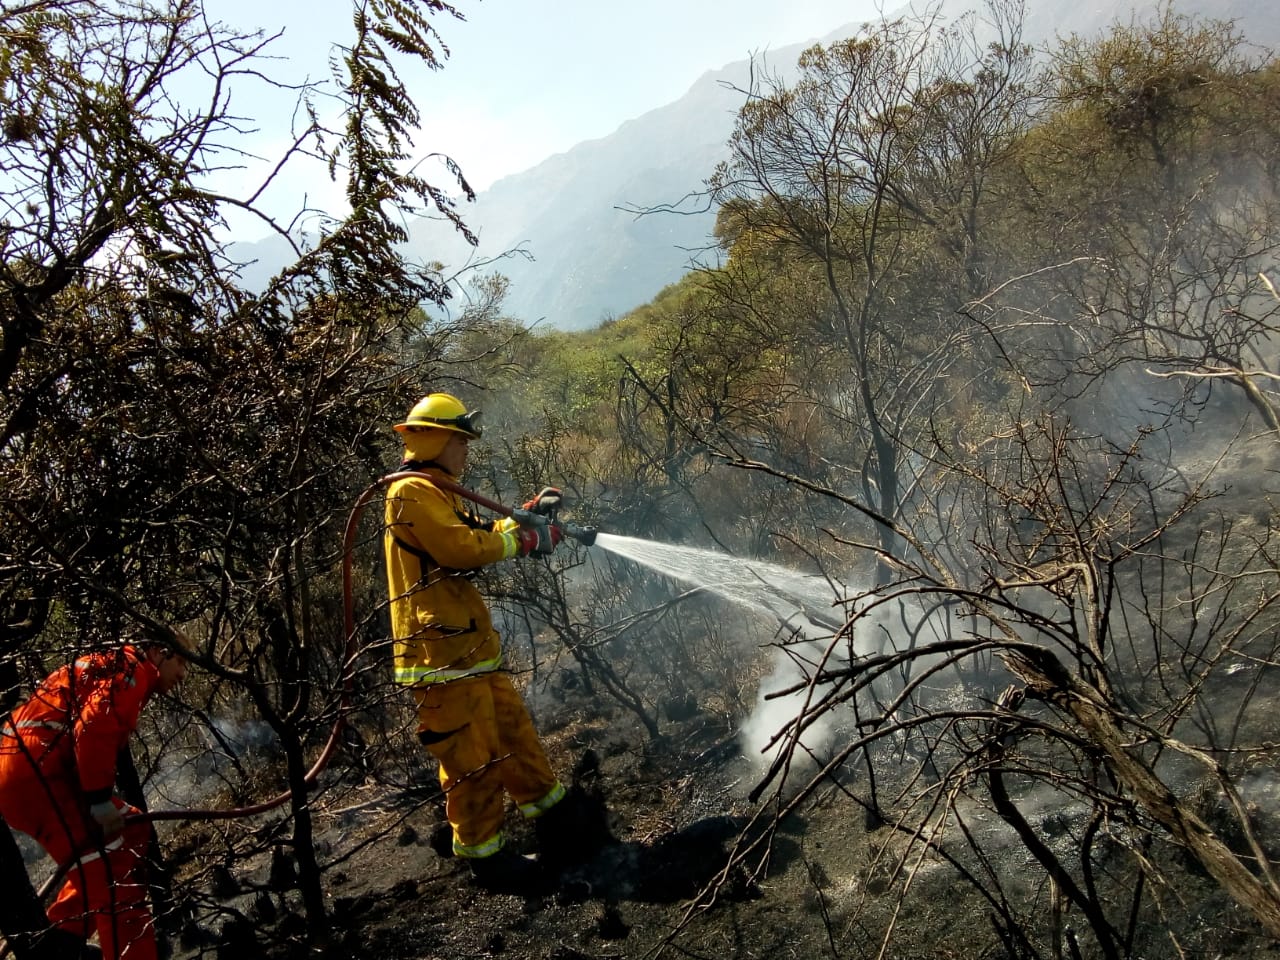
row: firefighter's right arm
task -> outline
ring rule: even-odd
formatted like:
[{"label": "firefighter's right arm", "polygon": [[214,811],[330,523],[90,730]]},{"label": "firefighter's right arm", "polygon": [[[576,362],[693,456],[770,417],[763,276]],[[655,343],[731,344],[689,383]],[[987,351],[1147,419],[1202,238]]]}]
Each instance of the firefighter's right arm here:
[{"label": "firefighter's right arm", "polygon": [[513,527],[495,530],[474,528],[463,522],[446,493],[424,482],[415,480],[397,484],[389,493],[391,530],[394,535],[429,553],[434,561],[444,567],[456,570],[472,569],[529,552],[521,538],[522,529]]}]

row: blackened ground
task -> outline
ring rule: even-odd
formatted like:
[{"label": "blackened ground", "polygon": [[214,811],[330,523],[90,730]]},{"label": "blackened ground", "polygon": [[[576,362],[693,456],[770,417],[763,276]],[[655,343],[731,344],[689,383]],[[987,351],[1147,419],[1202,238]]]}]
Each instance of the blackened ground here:
[{"label": "blackened ground", "polygon": [[[890,957],[896,960],[1002,960],[1010,956],[989,920],[990,911],[953,868],[939,861],[911,857],[909,871],[894,869],[904,845],[888,825],[870,830],[863,810],[847,797],[858,790],[856,779],[826,788],[778,827],[761,870],[723,872],[730,852],[763,811],[745,799],[757,780],[756,770],[738,753],[734,733],[705,716],[689,716],[654,743],[620,716],[596,717],[590,722],[566,723],[545,736],[550,755],[573,788],[589,857],[560,874],[554,888],[538,897],[491,893],[476,886],[464,864],[450,856],[439,796],[427,777],[413,789],[394,790],[372,779],[318,798],[316,819],[331,924],[330,955],[361,960],[413,960],[499,957],[562,960],[653,957],[666,945],[664,956],[733,960],[751,958]],[[283,826],[262,825],[259,856],[208,865],[219,849],[216,834],[175,853],[186,863],[185,880],[202,895],[174,939],[179,957],[248,960],[301,956],[308,937]],[[1225,958],[1280,958],[1276,945],[1260,939],[1248,919],[1206,885],[1194,906],[1212,932],[1199,941]],[[507,822],[515,849],[532,850],[532,830],[512,812]],[[1054,842],[1071,843],[1069,812],[1059,812],[1043,829]],[[973,829],[998,833],[1002,825],[974,810]],[[718,881],[718,891],[709,905],[697,897]],[[1039,871],[1027,868],[1027,884],[1039,883]],[[895,930],[887,951],[884,931]]]}]

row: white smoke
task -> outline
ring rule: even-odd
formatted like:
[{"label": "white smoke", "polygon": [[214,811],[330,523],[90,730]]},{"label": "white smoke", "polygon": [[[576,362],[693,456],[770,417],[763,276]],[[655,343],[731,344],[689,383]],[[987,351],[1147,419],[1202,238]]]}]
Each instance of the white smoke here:
[{"label": "white smoke", "polygon": [[[911,650],[910,662],[879,677],[871,688],[858,696],[862,718],[878,713],[882,705],[891,702],[911,679],[940,662],[941,654],[928,652],[931,643],[956,633],[959,628],[948,613],[938,609],[928,612],[916,602],[900,598],[874,607],[865,606],[868,595],[849,591],[845,609],[837,617],[821,616],[816,619],[803,609],[774,611],[790,638],[777,646],[770,674],[760,682],[755,707],[740,729],[741,750],[762,772],[773,764],[778,752],[797,742],[792,768],[794,772],[811,773],[817,763],[825,764],[845,743],[859,735],[853,700],[827,710],[817,707],[829,687],[825,682],[811,685],[809,681],[821,671],[841,670],[858,658]],[[940,702],[963,699],[959,675],[945,671],[917,694]]]}]

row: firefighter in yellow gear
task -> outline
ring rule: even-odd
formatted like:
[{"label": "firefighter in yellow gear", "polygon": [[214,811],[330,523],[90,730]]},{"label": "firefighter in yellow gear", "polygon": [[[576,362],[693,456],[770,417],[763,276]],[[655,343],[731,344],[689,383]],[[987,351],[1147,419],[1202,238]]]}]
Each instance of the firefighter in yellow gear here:
[{"label": "firefighter in yellow gear", "polygon": [[[552,524],[523,527],[510,517],[492,521],[477,517],[468,501],[422,477],[393,480],[386,493],[384,546],[390,599],[395,682],[411,688],[418,707],[418,737],[438,762],[455,855],[465,858],[479,879],[529,866],[529,861],[502,852],[505,795],[509,795],[526,818],[541,818],[565,797],[565,789],[553,773],[524,702],[503,668],[502,644],[485,601],[468,575],[482,566],[513,557],[550,554],[560,540],[560,530]],[[405,447],[402,469],[455,480],[465,469],[470,441],[480,436],[479,418],[451,394],[432,393],[415,404],[404,422],[396,425]],[[538,513],[558,507],[560,492],[550,487],[524,506]]]}]

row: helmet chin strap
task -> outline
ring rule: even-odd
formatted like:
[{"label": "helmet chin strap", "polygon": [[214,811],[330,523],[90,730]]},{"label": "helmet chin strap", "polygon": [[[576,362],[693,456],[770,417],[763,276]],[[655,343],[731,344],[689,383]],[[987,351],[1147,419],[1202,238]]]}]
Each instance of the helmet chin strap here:
[{"label": "helmet chin strap", "polygon": [[446,467],[434,460],[405,459],[401,463],[398,469],[401,471],[421,471],[429,469],[437,469],[442,471],[447,475],[454,476]]}]

